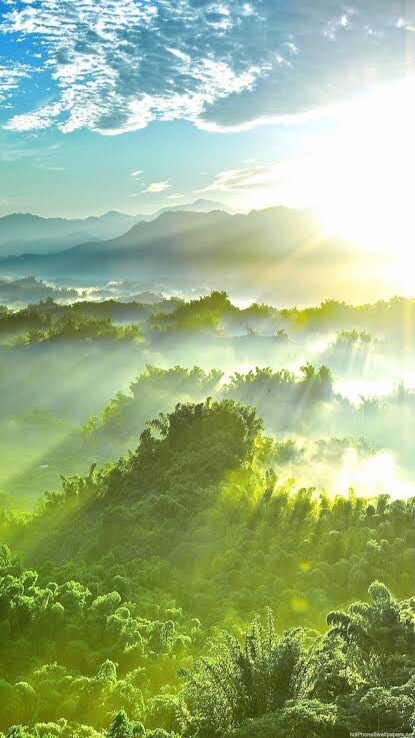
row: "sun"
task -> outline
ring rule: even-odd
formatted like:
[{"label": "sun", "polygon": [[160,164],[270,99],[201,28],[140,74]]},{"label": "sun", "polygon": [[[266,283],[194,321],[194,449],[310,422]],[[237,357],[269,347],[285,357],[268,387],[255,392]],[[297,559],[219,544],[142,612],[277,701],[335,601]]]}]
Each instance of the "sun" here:
[{"label": "sun", "polygon": [[321,146],[314,161],[315,177],[312,203],[326,229],[351,239],[363,249],[394,255],[400,260],[414,265],[415,234],[415,78],[409,78],[400,83],[382,90],[364,100],[350,105],[343,114],[341,125],[335,134]]}]

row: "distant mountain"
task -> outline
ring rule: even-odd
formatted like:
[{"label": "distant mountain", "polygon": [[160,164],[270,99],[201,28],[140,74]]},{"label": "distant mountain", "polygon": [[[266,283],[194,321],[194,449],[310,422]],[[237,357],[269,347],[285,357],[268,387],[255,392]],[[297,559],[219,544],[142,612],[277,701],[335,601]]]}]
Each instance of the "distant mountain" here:
[{"label": "distant mountain", "polygon": [[26,255],[0,260],[0,270],[16,270],[20,273],[48,276],[68,276],[89,274],[99,278],[124,277],[132,278],[146,274],[181,272],[191,272],[196,268],[216,271],[224,267],[252,269],[252,262],[269,264],[286,257],[312,238],[316,231],[317,225],[311,213],[280,207],[261,211],[254,211],[247,215],[231,215],[219,210],[204,213],[176,210],[164,212],[153,220],[138,223],[122,236],[105,241],[84,243],[58,253],[43,255]]},{"label": "distant mountain", "polygon": [[163,208],[156,213],[154,217],[156,217],[167,212],[175,212],[179,211],[186,212],[203,212],[208,213],[217,210],[226,212],[229,214],[237,214],[236,210],[215,201],[200,198],[192,203],[173,206]]},{"label": "distant mountain", "polygon": [[5,255],[20,254],[24,252],[37,253],[47,253],[61,250],[88,240],[104,240],[118,236],[145,217],[141,215],[133,216],[115,212],[111,212],[99,217],[92,216],[82,219],[45,218],[28,213],[24,214],[18,213],[0,218],[0,252]]},{"label": "distant mountain", "polygon": [[139,214],[131,215],[115,211],[111,211],[101,216],[91,216],[83,219],[45,218],[27,213],[16,213],[0,218],[0,254],[4,256],[26,253],[37,253],[41,254],[57,252],[86,242],[112,239],[122,235],[138,222],[153,220],[165,212],[181,210],[189,212],[209,212],[213,210],[226,210],[225,206],[213,201],[200,199],[195,202],[166,208],[156,213],[148,215]]},{"label": "distant mountain", "polygon": [[335,295],[340,299],[361,301],[367,292],[376,297],[387,293],[383,267],[370,253],[366,254],[346,240],[325,234],[312,212],[276,207],[247,214],[230,215],[224,211],[198,212],[170,210],[149,221],[139,222],[123,235],[106,241],[89,241],[58,253],[15,256],[0,260],[0,274],[11,277],[32,275],[57,281],[72,279],[79,283],[119,280],[132,280],[163,283],[170,286],[203,284],[209,287],[261,294],[276,295],[271,301],[279,304],[286,303],[307,304]]}]

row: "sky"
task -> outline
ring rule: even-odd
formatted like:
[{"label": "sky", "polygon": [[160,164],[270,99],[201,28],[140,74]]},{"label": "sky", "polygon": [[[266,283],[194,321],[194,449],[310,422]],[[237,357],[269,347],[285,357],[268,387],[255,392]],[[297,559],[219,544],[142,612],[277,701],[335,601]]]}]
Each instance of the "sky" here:
[{"label": "sky", "polygon": [[[379,206],[392,199],[397,188],[389,183],[396,177],[411,187],[405,167],[413,164],[411,144],[414,107],[415,2],[402,0],[359,0],[347,4],[336,0],[122,0],[0,0],[0,214],[28,211],[47,216],[81,217],[113,210],[142,214],[204,197],[242,209],[280,204],[298,207],[316,206],[339,222],[349,210],[343,203],[350,195],[355,218],[361,231],[360,200],[375,184]],[[390,185],[378,193],[381,173]],[[415,202],[404,202],[406,212]]]}]

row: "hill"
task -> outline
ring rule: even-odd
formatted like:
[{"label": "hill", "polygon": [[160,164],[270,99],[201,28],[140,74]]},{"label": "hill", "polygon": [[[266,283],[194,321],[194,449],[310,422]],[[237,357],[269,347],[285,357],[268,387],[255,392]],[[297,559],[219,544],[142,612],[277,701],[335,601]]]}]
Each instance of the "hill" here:
[{"label": "hill", "polygon": [[206,213],[178,211],[164,212],[153,221],[137,223],[122,236],[102,242],[89,242],[58,253],[43,255],[26,255],[0,260],[1,269],[18,270],[22,273],[47,276],[63,274],[68,275],[91,273],[96,276],[133,275],[174,271],[191,271],[202,266],[215,272],[224,266],[251,270],[253,258],[257,264],[266,265],[285,258],[301,249],[303,245],[315,237],[319,227],[312,215],[306,211],[296,211],[280,207],[262,211],[254,211],[247,215],[230,215],[222,211],[213,211]]},{"label": "hill", "polygon": [[15,213],[0,218],[0,252],[5,256],[26,253],[33,254],[37,253],[41,254],[57,252],[90,241],[96,241],[112,239],[122,235],[139,222],[152,220],[165,212],[173,212],[180,210],[187,212],[210,212],[214,210],[226,210],[226,207],[214,201],[200,199],[195,202],[163,209],[151,215],[130,215],[114,211],[108,212],[101,216],[93,216],[77,219],[54,217],[46,218],[28,213]]},{"label": "hill", "polygon": [[161,209],[154,214],[154,218],[166,212],[173,212],[177,211],[190,212],[210,212],[216,210],[224,211],[230,214],[235,214],[237,211],[216,201],[200,198],[193,203],[181,204],[174,206],[166,207]]},{"label": "hill", "polygon": [[0,218],[0,249],[4,255],[20,254],[27,251],[31,253],[45,253],[57,251],[88,240],[95,240],[112,238],[123,233],[144,216],[131,216],[116,212],[110,212],[100,217],[91,216],[83,219],[45,218],[27,213],[16,213]]},{"label": "hill", "polygon": [[[86,477],[63,477],[62,493],[49,493],[33,517],[1,515],[0,574],[0,595],[2,667],[0,683],[0,728],[7,732],[12,724],[30,725],[34,728],[14,728],[6,735],[21,738],[134,738],[214,738],[290,738],[294,725],[303,736],[347,738],[351,728],[375,731],[381,713],[390,732],[410,732],[414,694],[414,601],[411,596],[414,564],[413,500],[391,502],[384,495],[372,501],[354,496],[333,498],[306,488],[293,493],[289,485],[280,485],[272,469],[272,444],[263,435],[261,421],[252,409],[231,401],[182,404],[148,424],[134,453],[99,471],[94,463]],[[24,565],[8,548],[24,556]]]},{"label": "hill", "polygon": [[373,253],[366,253],[347,240],[323,232],[317,218],[310,212],[278,207],[265,210],[233,215],[215,210],[205,213],[179,210],[164,212],[153,220],[136,224],[120,237],[98,242],[91,241],[54,254],[25,255],[0,259],[0,272],[8,276],[34,276],[56,280],[71,278],[85,285],[89,282],[127,279],[163,284],[165,289],[172,291],[185,283],[201,285],[205,289],[224,289],[238,296],[255,295],[262,301],[285,303],[302,305],[333,297],[354,302],[393,296],[395,291],[390,279],[392,265]]}]

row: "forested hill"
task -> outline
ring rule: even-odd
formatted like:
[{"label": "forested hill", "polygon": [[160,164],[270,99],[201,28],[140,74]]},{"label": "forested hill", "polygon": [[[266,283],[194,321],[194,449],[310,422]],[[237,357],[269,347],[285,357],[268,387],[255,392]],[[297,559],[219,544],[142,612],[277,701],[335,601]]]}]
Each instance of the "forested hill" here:
[{"label": "forested hill", "polygon": [[[289,472],[301,483],[346,492],[351,485],[364,495],[383,491],[399,497],[411,495],[411,480],[415,468],[412,439],[415,431],[415,393],[412,388],[415,365],[415,301],[402,298],[354,307],[331,299],[314,308],[279,309],[265,305],[234,306],[225,292],[216,292],[188,302],[175,297],[150,303],[84,300],[68,305],[49,300],[17,310],[0,306],[0,373],[2,377],[2,408],[0,434],[3,462],[0,466],[0,507],[31,507],[43,490],[56,488],[60,474],[84,473],[92,463],[111,461],[135,448],[146,421],[161,412],[170,412],[177,402],[199,402],[211,395],[215,400],[230,399],[254,406],[267,431],[291,446],[296,464]],[[360,484],[363,447],[372,470]],[[340,472],[348,448],[353,457],[346,475]]]},{"label": "forested hill", "polygon": [[11,738],[130,738],[139,734],[151,738],[287,738],[293,734],[321,738],[346,738],[352,730],[377,731],[381,714],[383,730],[410,732],[414,707],[415,601],[412,596],[415,559],[414,500],[391,502],[386,495],[370,500],[354,496],[335,498],[278,482],[279,444],[267,438],[255,410],[228,399],[181,405],[150,422],[130,455],[101,469],[93,465],[85,477],[63,477],[61,493],[48,493],[33,516],[2,513],[0,598],[1,660],[0,728]]}]

